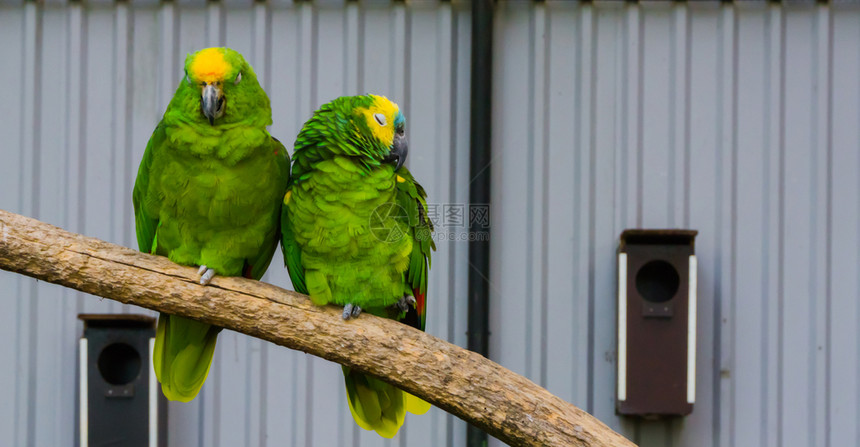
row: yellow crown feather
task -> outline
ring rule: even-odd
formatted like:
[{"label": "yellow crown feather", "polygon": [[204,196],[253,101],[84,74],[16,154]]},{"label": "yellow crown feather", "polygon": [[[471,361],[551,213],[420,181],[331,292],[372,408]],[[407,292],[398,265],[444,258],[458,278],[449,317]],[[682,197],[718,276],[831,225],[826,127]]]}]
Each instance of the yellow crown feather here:
[{"label": "yellow crown feather", "polygon": [[190,72],[189,74],[195,81],[209,83],[221,81],[232,71],[232,67],[224,58],[223,50],[219,48],[214,47],[203,49],[196,53],[189,67]]}]

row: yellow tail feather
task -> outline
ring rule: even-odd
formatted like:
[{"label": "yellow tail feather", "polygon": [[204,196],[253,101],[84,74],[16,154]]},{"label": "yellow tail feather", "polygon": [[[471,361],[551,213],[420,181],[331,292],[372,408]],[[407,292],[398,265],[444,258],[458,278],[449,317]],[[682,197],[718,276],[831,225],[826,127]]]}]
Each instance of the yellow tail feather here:
[{"label": "yellow tail feather", "polygon": [[153,354],[153,364],[156,376],[162,386],[163,393],[169,400],[187,402],[193,400],[199,392],[208,375],[215,349],[219,328],[192,320],[162,313],[159,317]]},{"label": "yellow tail feather", "polygon": [[421,415],[427,413],[431,407],[431,403],[427,402],[422,399],[405,392],[404,391],[406,402],[406,410],[412,414]]}]

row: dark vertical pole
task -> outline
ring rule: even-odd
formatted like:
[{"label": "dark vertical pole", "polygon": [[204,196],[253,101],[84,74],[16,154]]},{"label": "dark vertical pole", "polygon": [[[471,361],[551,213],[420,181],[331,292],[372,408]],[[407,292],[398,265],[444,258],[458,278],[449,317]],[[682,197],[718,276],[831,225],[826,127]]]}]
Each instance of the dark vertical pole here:
[{"label": "dark vertical pole", "polygon": [[[474,205],[490,205],[491,123],[493,13],[494,9],[494,0],[472,0],[472,19],[470,137],[470,203]],[[476,220],[468,216],[470,233],[469,251],[468,300],[468,348],[487,357],[488,353],[489,319],[489,228],[478,227]],[[467,430],[467,447],[484,447],[488,441],[487,434],[470,424]],[[479,231],[484,232],[484,237],[477,237]]]}]

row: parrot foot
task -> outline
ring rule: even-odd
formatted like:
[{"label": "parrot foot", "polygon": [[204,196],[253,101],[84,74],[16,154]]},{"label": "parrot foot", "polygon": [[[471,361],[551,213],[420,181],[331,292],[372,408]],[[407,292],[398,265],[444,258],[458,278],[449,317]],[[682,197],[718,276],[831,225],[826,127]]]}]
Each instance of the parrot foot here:
[{"label": "parrot foot", "polygon": [[399,311],[404,312],[408,312],[410,306],[416,306],[417,302],[413,296],[408,295],[404,295],[401,299],[397,301],[394,305]]},{"label": "parrot foot", "polygon": [[344,320],[348,320],[352,318],[357,318],[360,314],[362,310],[359,306],[351,304],[346,304],[344,307],[342,317]]},{"label": "parrot foot", "polygon": [[208,285],[216,274],[214,270],[209,268],[205,265],[201,265],[198,271],[198,275],[201,275],[200,281],[199,281],[201,285]]}]

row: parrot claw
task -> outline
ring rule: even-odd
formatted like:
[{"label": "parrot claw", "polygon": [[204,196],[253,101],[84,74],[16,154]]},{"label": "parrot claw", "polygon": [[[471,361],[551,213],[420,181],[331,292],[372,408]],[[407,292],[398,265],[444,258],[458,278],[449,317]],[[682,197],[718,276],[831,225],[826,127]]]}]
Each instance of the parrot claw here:
[{"label": "parrot claw", "polygon": [[208,285],[216,274],[214,270],[209,268],[205,265],[201,265],[198,271],[198,275],[201,275],[200,281],[199,281],[201,285]]},{"label": "parrot claw", "polygon": [[413,296],[408,295],[404,295],[402,298],[395,303],[395,307],[402,312],[408,312],[410,306],[416,306],[417,302]]},{"label": "parrot claw", "polygon": [[362,310],[359,306],[351,304],[346,304],[344,307],[342,317],[344,320],[348,320],[352,318],[357,318],[360,314]]}]

